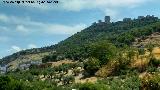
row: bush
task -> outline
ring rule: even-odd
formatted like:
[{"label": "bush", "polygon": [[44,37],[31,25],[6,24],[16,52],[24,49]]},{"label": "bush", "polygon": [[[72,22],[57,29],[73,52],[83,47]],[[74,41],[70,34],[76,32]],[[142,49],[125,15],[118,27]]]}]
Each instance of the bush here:
[{"label": "bush", "polygon": [[151,58],[149,64],[150,65],[156,67],[158,67],[160,64],[160,60],[158,60],[155,58]]},{"label": "bush", "polygon": [[108,90],[139,90],[139,88],[141,84],[140,80],[138,76],[127,76],[123,77],[122,78],[120,77],[112,77],[102,80],[98,81],[99,83],[107,85],[107,86],[111,88]]},{"label": "bush", "polygon": [[97,84],[87,83],[83,83],[85,84],[80,84],[78,88],[80,90],[109,90],[108,86],[104,85],[106,84],[102,84],[96,83]]},{"label": "bush", "polygon": [[99,70],[100,66],[100,61],[98,59],[90,57],[90,59],[89,57],[85,63],[84,61],[84,68],[88,74],[89,73],[90,75],[94,75],[96,71],[97,72]]},{"label": "bush", "polygon": [[63,85],[66,85],[74,82],[75,80],[74,76],[66,76],[64,77],[63,78]]},{"label": "bush", "polygon": [[23,86],[24,87],[22,83],[16,80],[15,80],[8,76],[0,76],[0,90],[23,90]]},{"label": "bush", "polygon": [[42,57],[42,62],[45,63],[49,62],[53,62],[57,61],[57,57],[58,57],[56,53],[54,53],[54,54],[46,56],[43,58]]},{"label": "bush", "polygon": [[159,73],[156,73],[152,75],[151,74],[147,74],[142,80],[142,89],[149,90],[160,90],[160,78]]},{"label": "bush", "polygon": [[99,41],[101,42],[94,43],[90,45],[89,50],[89,55],[90,57],[94,57],[98,59],[99,59],[101,65],[103,65],[107,64],[109,60],[113,58],[116,54],[116,48],[113,44],[109,43],[107,42],[109,41]]}]

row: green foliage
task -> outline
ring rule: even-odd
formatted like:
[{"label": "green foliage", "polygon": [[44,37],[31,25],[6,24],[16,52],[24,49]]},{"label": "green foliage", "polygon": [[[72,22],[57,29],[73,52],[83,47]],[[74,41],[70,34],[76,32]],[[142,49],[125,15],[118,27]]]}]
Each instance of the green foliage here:
[{"label": "green foliage", "polygon": [[36,69],[31,69],[30,72],[33,76],[34,75],[38,76],[40,74],[40,70]]},{"label": "green foliage", "polygon": [[80,66],[76,63],[71,63],[73,64],[63,64],[59,66],[54,67],[55,71],[60,72],[60,71],[67,72],[69,71],[67,70]]},{"label": "green foliage", "polygon": [[0,90],[23,90],[23,84],[22,83],[7,76],[0,76]]},{"label": "green foliage", "polygon": [[96,71],[100,68],[100,61],[98,59],[90,57],[91,58],[87,58],[89,59],[85,62],[84,63],[84,68],[88,74],[89,73],[90,75],[94,75]]},{"label": "green foliage", "polygon": [[152,53],[154,46],[154,45],[150,43],[146,46],[149,52]]},{"label": "green foliage", "polygon": [[141,83],[141,82],[138,76],[128,76],[123,78],[117,77],[109,78],[104,80],[100,80],[99,83],[102,83],[108,85],[110,89],[108,90],[139,90]]},{"label": "green foliage", "polygon": [[[131,45],[135,38],[142,38],[153,33],[154,32],[159,32],[160,30],[160,20],[155,17],[151,17],[149,18],[144,18],[143,20],[137,19],[132,20],[128,22],[119,21],[108,24],[98,24],[92,25],[89,27],[77,33],[63,41],[59,42],[58,44],[46,47],[34,49],[24,50],[7,57],[3,58],[3,64],[5,64],[13,60],[14,60],[22,55],[34,54],[38,53],[49,52],[53,52],[53,50],[57,52],[57,53],[65,58],[67,58],[75,60],[82,60],[87,58],[88,57],[88,53],[86,48],[91,44],[102,40],[108,40],[118,47],[122,47],[126,45]],[[55,61],[58,56],[54,55],[50,55],[52,56],[46,56],[43,60],[43,62],[54,61]]]},{"label": "green foliage", "polygon": [[160,64],[160,60],[159,60],[155,58],[151,58],[149,64],[151,66],[158,67]]},{"label": "green foliage", "polygon": [[142,81],[142,89],[149,90],[160,90],[160,78],[159,73],[155,73],[152,75],[146,75],[144,79]]},{"label": "green foliage", "polygon": [[65,90],[64,88],[56,86],[52,83],[52,80],[51,82],[47,81],[33,81],[29,82],[24,80],[19,80],[12,78],[14,77],[8,76],[0,76],[0,90]]},{"label": "green foliage", "polygon": [[109,43],[106,41],[99,41],[101,42],[93,43],[94,44],[90,45],[89,50],[89,55],[90,57],[94,57],[100,60],[100,64],[103,65],[105,64],[112,58],[116,55],[116,48],[113,44]]},{"label": "green foliage", "polygon": [[129,61],[131,61],[134,57],[136,53],[134,49],[135,48],[130,48],[132,47],[128,48],[127,55]]},{"label": "green foliage", "polygon": [[[153,75],[151,78],[150,76],[145,79],[142,84],[137,76],[126,76],[131,72],[128,66],[135,55],[135,50],[131,48],[127,48],[124,53],[117,49],[127,46],[131,47],[130,46],[135,39],[136,38],[144,38],[149,35],[155,32],[160,32],[160,21],[155,18],[146,18],[143,20],[135,19],[128,22],[123,22],[123,21],[107,24],[96,24],[89,27],[61,42],[57,44],[52,46],[34,49],[26,50],[21,51],[10,56],[3,58],[3,64],[7,64],[9,62],[18,58],[22,55],[34,54],[47,52],[51,54],[44,57],[42,60],[43,63],[56,61],[61,60],[65,58],[76,60],[88,60],[84,62],[84,68],[86,72],[90,75],[94,75],[97,70],[101,67],[106,64],[110,61],[115,62],[110,64],[111,69],[108,71],[113,71],[113,75],[126,75],[123,79],[118,76],[113,78],[110,78],[94,84],[89,83],[81,84],[74,87],[80,90],[137,90],[141,88],[139,87],[146,88],[149,90],[159,90],[160,84],[159,85],[160,79],[159,74]],[[35,65],[31,66],[29,71],[22,71],[18,70],[13,73],[9,73],[5,76],[0,76],[0,90],[63,90],[67,87],[72,88],[71,84],[75,81],[73,76],[64,76],[64,73],[56,77],[52,78],[55,74],[55,72],[66,72],[70,69],[79,66],[76,64],[64,64],[53,68],[49,67],[45,67],[45,64],[43,69],[39,69],[39,67]],[[150,61],[147,71],[152,73],[156,71],[160,63],[160,61],[153,58]],[[61,87],[57,87],[55,83],[56,83],[54,79],[58,79],[63,82],[65,86]],[[39,75],[43,75],[47,79],[44,81],[40,81]],[[153,45],[149,44],[147,47],[151,53],[153,49]],[[144,49],[139,49],[138,51],[141,56],[145,53]],[[126,54],[127,58],[123,58],[124,54]],[[78,69],[76,72],[79,73]],[[53,51],[55,49],[56,53]]]},{"label": "green foliage", "polygon": [[138,51],[139,55],[144,55],[145,53],[145,52],[144,48],[139,48]]},{"label": "green foliage", "polygon": [[74,76],[66,76],[64,77],[63,78],[63,85],[66,85],[74,82],[75,80]]},{"label": "green foliage", "polygon": [[157,72],[157,68],[156,67],[151,65],[152,66],[148,66],[146,69],[146,71],[152,73],[153,72]]},{"label": "green foliage", "polygon": [[55,52],[54,54],[46,56],[43,58],[42,59],[43,64],[44,63],[49,62],[53,62],[57,61],[57,54]]},{"label": "green foliage", "polygon": [[85,84],[80,84],[75,87],[79,89],[77,90],[109,90],[109,87],[104,84],[100,84],[98,83],[94,84],[90,83],[83,83]]}]

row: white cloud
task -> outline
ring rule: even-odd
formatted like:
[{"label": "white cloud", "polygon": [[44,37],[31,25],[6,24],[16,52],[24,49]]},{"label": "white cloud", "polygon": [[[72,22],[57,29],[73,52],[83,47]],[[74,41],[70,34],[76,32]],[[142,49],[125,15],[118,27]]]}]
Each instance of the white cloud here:
[{"label": "white cloud", "polygon": [[8,17],[6,15],[2,14],[0,14],[0,21],[7,22],[8,22]]},{"label": "white cloud", "polygon": [[[8,18],[8,21],[6,22],[2,22],[8,24],[15,26],[15,31],[19,32],[23,34],[35,33],[39,33],[39,32],[43,34],[61,34],[65,35],[63,34],[71,35],[86,28],[86,25],[84,24],[67,25],[60,24],[56,24],[46,23],[34,21],[32,20],[28,17],[21,18],[19,17],[11,16],[3,15]],[[11,30],[13,30],[12,28]]]},{"label": "white cloud", "polygon": [[[57,0],[60,2],[57,4],[39,4],[37,3],[33,4],[29,4],[25,3],[25,4],[20,3],[19,5],[24,6],[25,8],[27,7],[32,8],[36,8],[42,10],[56,10],[54,9],[63,10],[74,11],[78,11],[86,9],[102,8],[114,8],[125,7],[129,8],[130,7],[134,7],[139,5],[143,3],[149,2],[150,1],[154,1],[152,0]],[[19,0],[22,1],[28,1],[26,0]],[[36,0],[39,1],[44,1],[42,0]],[[12,4],[18,6],[18,4],[16,5],[17,4]],[[154,0],[157,1],[159,0]]]},{"label": "white cloud", "polygon": [[28,47],[29,49],[33,48],[37,48],[38,47],[34,44],[29,44]]},{"label": "white cloud", "polygon": [[17,25],[16,30],[16,31],[21,32],[27,33],[28,31],[25,27],[24,25]]},{"label": "white cloud", "polygon": [[7,52],[12,53],[18,52],[22,50],[34,48],[36,48],[38,47],[34,44],[28,44],[27,48],[22,48],[18,46],[14,45],[11,46],[9,50],[7,50]]},{"label": "white cloud", "polygon": [[[116,17],[118,17],[120,12],[119,11],[118,9],[121,8],[133,8],[141,5],[145,3],[158,1],[159,0],[57,0],[60,2],[57,4],[41,4],[39,5],[38,3],[34,4],[18,4],[24,8],[29,8],[31,10],[36,9],[44,11],[49,10],[60,10],[71,11],[75,11],[75,12],[83,10],[98,9],[102,11],[103,12],[107,15],[109,15],[115,18]],[[15,5],[17,4],[12,4]],[[110,12],[108,13],[105,12]],[[43,0],[39,0],[41,1]]]},{"label": "white cloud", "polygon": [[45,32],[49,34],[73,34],[82,30],[87,26],[84,24],[79,24],[71,26],[56,24],[49,24],[51,25],[46,25],[42,26],[45,30],[46,31],[42,30]]},{"label": "white cloud", "polygon": [[107,9],[103,12],[105,12],[105,14],[113,17],[117,17],[119,15],[118,11],[109,9]]},{"label": "white cloud", "polygon": [[12,47],[11,45],[11,50],[9,51],[17,52],[23,50],[19,47],[14,45]]},{"label": "white cloud", "polygon": [[11,49],[6,50],[8,54],[10,54],[18,52],[22,50],[19,46],[14,45],[9,48]]}]

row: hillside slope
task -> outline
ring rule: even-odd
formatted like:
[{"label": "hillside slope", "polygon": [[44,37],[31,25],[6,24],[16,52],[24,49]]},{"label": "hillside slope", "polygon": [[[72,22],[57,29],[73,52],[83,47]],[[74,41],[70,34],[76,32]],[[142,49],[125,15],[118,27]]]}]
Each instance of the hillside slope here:
[{"label": "hillside slope", "polygon": [[[100,23],[94,24],[87,28],[77,33],[63,41],[59,42],[58,44],[46,47],[39,48],[26,50],[21,51],[13,54],[9,56],[5,57],[1,60],[1,64],[7,64],[14,61],[19,60],[22,62],[26,60],[25,57],[32,57],[36,56],[39,59],[37,60],[42,60],[43,57],[47,55],[49,55],[55,52],[60,56],[63,56],[64,58],[68,58],[76,60],[78,60],[87,56],[87,54],[86,47],[92,43],[95,42],[103,40],[107,40],[112,43],[113,43],[118,47],[122,47],[126,44],[127,45],[131,45],[135,38],[142,37],[144,37],[160,30],[160,22],[158,18],[157,17],[149,16],[151,17],[146,17],[142,19],[136,19],[128,21],[123,21],[113,22],[108,24],[106,23]],[[31,58],[28,58],[27,62],[28,61],[31,61],[35,59]]]}]

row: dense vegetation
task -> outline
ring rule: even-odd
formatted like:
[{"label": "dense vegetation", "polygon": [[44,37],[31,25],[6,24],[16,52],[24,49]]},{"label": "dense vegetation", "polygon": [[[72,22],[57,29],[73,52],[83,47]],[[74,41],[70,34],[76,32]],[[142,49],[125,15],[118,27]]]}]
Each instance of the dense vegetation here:
[{"label": "dense vegetation", "polygon": [[[58,43],[58,44],[48,47],[41,48],[22,51],[19,52],[5,58],[3,58],[3,63],[9,62],[22,55],[38,53],[47,52],[51,52],[50,54],[42,58],[43,64],[39,65],[31,65],[28,70],[21,70],[18,68],[14,71],[7,72],[5,75],[0,75],[0,89],[3,90],[44,90],[42,89],[49,90],[69,90],[73,89],[84,90],[160,90],[160,72],[159,68],[160,64],[160,60],[155,58],[152,54],[152,51],[155,45],[149,44],[144,47],[132,47],[132,43],[134,42],[137,37],[143,39],[155,32],[160,32],[160,22],[158,18],[152,17],[146,17],[142,19],[136,19],[128,21],[124,21],[114,22],[109,24],[103,23],[94,24],[86,29],[79,32],[65,40]],[[82,76],[81,79],[85,79],[85,78],[94,76],[98,78],[98,82],[92,83],[86,82],[82,84],[80,83],[75,83],[77,77]],[[49,62],[60,61],[58,60],[69,59],[79,62],[74,63],[58,65],[53,67]],[[141,61],[139,65],[133,65],[137,60]],[[70,70],[74,73],[69,74]],[[149,53],[149,55],[145,56],[146,53]],[[141,62],[145,59],[145,62]]]},{"label": "dense vegetation", "polygon": [[10,56],[8,56],[2,59],[2,60],[4,64],[16,59],[17,58],[22,55],[26,55],[30,54],[46,52],[52,52],[56,51],[60,57],[64,58],[69,58],[75,60],[77,60],[82,59],[87,57],[86,49],[88,46],[91,43],[103,40],[108,40],[118,46],[130,45],[132,41],[133,42],[135,37],[143,37],[152,33],[153,32],[159,31],[160,25],[159,19],[158,19],[155,17],[149,16],[151,17],[146,17],[143,19],[136,19],[129,21],[123,21],[113,22],[109,24],[104,23],[91,25],[91,26],[77,33],[65,40],[58,43],[58,44],[47,47],[39,48],[35,49],[25,50],[21,51]]}]

